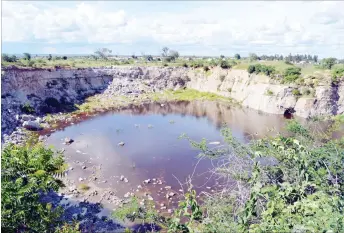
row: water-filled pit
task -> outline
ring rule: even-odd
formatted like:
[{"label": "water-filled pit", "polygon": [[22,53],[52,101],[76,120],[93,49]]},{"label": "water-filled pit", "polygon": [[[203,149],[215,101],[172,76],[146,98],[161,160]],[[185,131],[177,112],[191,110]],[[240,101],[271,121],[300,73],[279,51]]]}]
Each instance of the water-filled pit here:
[{"label": "water-filled pit", "polygon": [[[87,196],[87,200],[91,202],[101,202],[111,210],[116,200],[109,198],[103,193],[113,192],[119,198],[127,197],[131,193],[147,199],[147,195],[153,198],[161,212],[166,212],[177,205],[178,198],[186,186],[181,187],[180,183],[185,182],[188,177],[193,174],[193,187],[199,192],[212,192],[221,186],[221,182],[210,178],[213,164],[208,158],[200,160],[197,156],[199,151],[191,147],[189,142],[178,137],[184,133],[197,142],[206,137],[210,147],[223,145],[223,140],[219,131],[224,124],[232,130],[233,135],[241,141],[246,142],[252,138],[257,138],[283,131],[285,121],[284,116],[263,114],[253,110],[232,107],[228,103],[199,101],[189,102],[181,101],[161,104],[157,103],[145,104],[116,111],[107,112],[83,118],[67,124],[61,123],[54,132],[43,132],[52,134],[46,141],[46,145],[53,145],[55,149],[64,149],[65,158],[70,167],[68,172],[67,193],[71,186],[79,188],[84,184],[91,188],[76,196],[82,197]],[[65,138],[70,138],[75,141],[69,145],[64,144]],[[93,194],[96,189],[98,194]]]}]

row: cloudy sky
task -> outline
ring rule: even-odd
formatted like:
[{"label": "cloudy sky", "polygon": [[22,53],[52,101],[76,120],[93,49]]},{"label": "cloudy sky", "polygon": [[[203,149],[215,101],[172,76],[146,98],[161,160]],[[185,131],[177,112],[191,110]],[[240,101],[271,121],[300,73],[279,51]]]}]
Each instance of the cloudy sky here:
[{"label": "cloudy sky", "polygon": [[281,54],[298,53],[317,54],[321,57],[333,57],[344,58],[344,1],[327,2],[313,1],[297,1],[273,2],[243,1],[239,2],[229,1],[188,1],[184,2],[164,1],[149,1],[134,2],[106,1],[102,2],[82,1],[73,2],[69,1],[40,1],[36,2],[2,1],[2,53],[19,53],[28,52],[38,54],[89,54],[94,52],[96,48],[105,47],[112,49],[115,54],[139,55],[143,54],[159,54],[162,47],[166,46],[178,50],[181,55],[206,55],[219,56],[220,54],[231,55],[238,53],[245,55],[251,52],[259,54]]}]

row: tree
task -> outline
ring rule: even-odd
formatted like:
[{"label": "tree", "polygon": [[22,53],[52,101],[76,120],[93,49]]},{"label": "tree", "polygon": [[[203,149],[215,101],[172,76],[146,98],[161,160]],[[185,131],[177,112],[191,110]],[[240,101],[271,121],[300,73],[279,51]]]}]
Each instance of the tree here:
[{"label": "tree", "polygon": [[151,55],[144,55],[145,60],[149,61],[153,61],[153,56]]},{"label": "tree", "polygon": [[52,55],[50,53],[47,59],[50,61],[52,60]]},{"label": "tree", "polygon": [[254,61],[258,60],[258,56],[254,53],[250,53],[249,56],[250,61]]},{"label": "tree", "polygon": [[46,149],[41,145],[37,145],[32,147],[26,146],[18,146],[13,144],[6,147],[2,153],[1,160],[1,230],[5,232],[51,232],[53,227],[58,223],[62,211],[62,207],[52,208],[52,204],[43,202],[39,199],[50,191],[57,191],[63,182],[53,177],[62,175],[64,170],[64,161],[61,154],[56,155],[51,149]]},{"label": "tree", "polygon": [[235,59],[240,60],[241,58],[242,57],[238,54],[235,54],[234,57]]},{"label": "tree", "polygon": [[162,54],[163,57],[167,57],[168,56],[169,48],[167,47],[165,47],[161,50],[163,51]]},{"label": "tree", "polygon": [[63,56],[62,58],[63,60],[67,60],[67,56]]},{"label": "tree", "polygon": [[25,61],[26,60],[31,60],[31,54],[29,53],[23,53]]},{"label": "tree", "polygon": [[336,61],[336,59],[334,58],[324,58],[321,62],[321,66],[326,69],[331,69],[334,65]]},{"label": "tree", "polygon": [[18,60],[16,56],[14,55],[10,56],[6,54],[3,54],[2,57],[2,61],[9,62],[16,62]]},{"label": "tree", "polygon": [[224,55],[220,55],[220,59],[224,59],[226,57]]},{"label": "tree", "polygon": [[171,60],[174,61],[179,57],[179,53],[178,52],[174,50],[170,50],[168,56],[168,58],[169,56]]},{"label": "tree", "polygon": [[98,57],[102,59],[107,60],[110,55],[112,52],[113,51],[107,48],[99,48],[95,53]]},{"label": "tree", "polygon": [[164,47],[162,50],[162,55],[165,59],[165,61],[169,62],[174,61],[179,57],[179,53],[178,52],[174,50],[170,50],[168,47]]}]

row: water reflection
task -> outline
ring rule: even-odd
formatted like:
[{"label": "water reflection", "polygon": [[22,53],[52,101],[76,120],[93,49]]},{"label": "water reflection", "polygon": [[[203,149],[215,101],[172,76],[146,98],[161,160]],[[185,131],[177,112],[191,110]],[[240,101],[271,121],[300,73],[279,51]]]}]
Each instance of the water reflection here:
[{"label": "water reflection", "polygon": [[[283,130],[285,120],[282,116],[263,114],[253,110],[231,107],[228,103],[198,101],[192,102],[179,101],[171,103],[160,104],[154,103],[137,106],[130,106],[124,109],[107,113],[103,113],[68,126],[63,125],[63,129],[52,134],[47,140],[47,144],[52,144],[59,149],[64,148],[68,163],[75,168],[69,175],[76,183],[80,183],[79,178],[98,177],[94,182],[97,187],[115,189],[118,195],[124,195],[126,192],[136,190],[138,185],[141,185],[143,180],[148,179],[159,178],[165,183],[161,186],[152,184],[149,188],[155,200],[160,200],[164,197],[159,196],[158,191],[166,185],[171,185],[176,192],[180,189],[178,180],[183,182],[194,172],[193,183],[198,191],[212,188],[215,181],[210,179],[209,171],[214,167],[209,159],[198,160],[198,151],[190,147],[189,142],[177,138],[184,133],[194,140],[199,141],[204,138],[210,141],[217,141],[223,144],[223,139],[218,131],[225,123],[232,131],[234,136],[243,142],[266,135],[272,135]],[[68,146],[62,144],[64,137],[74,138],[75,142]],[[122,174],[129,180],[128,184],[118,180]],[[118,142],[124,142],[125,146],[119,146]],[[94,168],[99,168],[96,172]]]}]

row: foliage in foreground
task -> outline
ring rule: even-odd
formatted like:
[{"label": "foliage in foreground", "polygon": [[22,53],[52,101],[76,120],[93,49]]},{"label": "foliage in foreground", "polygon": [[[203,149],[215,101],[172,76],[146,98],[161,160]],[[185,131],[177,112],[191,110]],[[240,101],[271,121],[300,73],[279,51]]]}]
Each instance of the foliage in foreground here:
[{"label": "foliage in foreground", "polygon": [[[222,134],[228,145],[226,148],[214,149],[208,148],[206,139],[198,143],[189,139],[192,145],[202,151],[201,156],[205,156],[222,161],[220,166],[215,168],[215,173],[224,180],[230,181],[227,186],[219,193],[210,195],[205,199],[205,203],[201,206],[196,202],[192,202],[195,195],[193,191],[187,194],[172,218],[167,219],[164,226],[171,232],[307,232],[344,232],[344,139],[338,140],[330,140],[322,135],[318,135],[295,121],[290,121],[287,127],[290,136],[279,135],[275,137],[255,140],[248,144],[244,144],[236,140],[232,135],[229,129],[223,129]],[[274,162],[269,165],[259,162],[264,158]]]},{"label": "foliage in foreground", "polygon": [[54,177],[61,175],[64,167],[62,154],[55,155],[53,151],[38,144],[32,147],[30,146],[22,146],[10,145],[3,149],[1,160],[1,177],[2,181],[1,188],[1,230],[5,232],[53,232],[55,227],[59,222],[60,215],[62,214],[62,208],[59,207],[55,208],[49,203],[43,203],[40,199],[42,196],[50,191],[57,191],[62,184],[62,182]]}]

